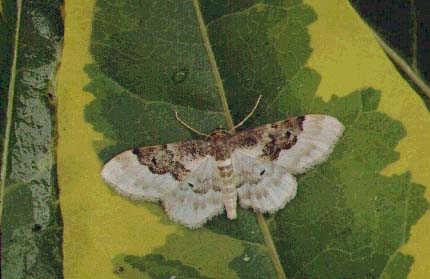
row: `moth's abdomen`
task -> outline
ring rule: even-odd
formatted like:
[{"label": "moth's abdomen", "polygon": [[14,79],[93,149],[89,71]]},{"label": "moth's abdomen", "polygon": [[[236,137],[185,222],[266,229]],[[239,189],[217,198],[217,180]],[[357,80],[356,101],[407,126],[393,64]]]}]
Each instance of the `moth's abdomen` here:
[{"label": "moth's abdomen", "polygon": [[222,189],[222,198],[227,214],[227,218],[230,219],[236,219],[237,215],[236,211],[237,201],[237,191],[236,186],[232,185],[230,186]]},{"label": "moth's abdomen", "polygon": [[227,218],[231,219],[235,219],[237,216],[236,210],[237,202],[237,191],[236,186],[234,182],[233,169],[231,158],[220,161],[216,161],[217,166],[219,173],[221,185],[220,186],[222,194],[222,198],[227,214]]}]

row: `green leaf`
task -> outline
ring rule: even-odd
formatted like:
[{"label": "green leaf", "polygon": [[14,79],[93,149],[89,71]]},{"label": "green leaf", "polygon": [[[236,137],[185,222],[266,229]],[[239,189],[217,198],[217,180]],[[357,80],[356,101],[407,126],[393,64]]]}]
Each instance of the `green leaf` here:
[{"label": "green leaf", "polygon": [[0,154],[3,153],[4,142],[6,126],[8,98],[9,84],[11,76],[12,61],[14,40],[14,35],[16,20],[16,14],[14,2],[10,1],[10,2],[3,1],[0,5]]},{"label": "green leaf", "polygon": [[55,94],[54,87],[62,34],[62,22],[59,1],[24,1],[2,1],[2,20],[0,33],[6,34],[2,39],[2,48],[1,58],[6,64],[1,67],[2,78],[0,87],[2,102],[8,98],[8,103],[2,103],[2,121],[6,115],[7,126],[1,128],[5,133],[2,173],[2,278],[62,278],[62,253],[61,244],[62,226],[57,197],[55,155],[55,109],[52,98]]},{"label": "green leaf", "polygon": [[[398,159],[398,154],[393,151],[399,140],[406,135],[400,123],[373,109],[380,102],[376,97],[380,93],[370,89],[365,91],[355,92],[344,98],[332,98],[328,104],[324,104],[320,99],[316,97],[309,111],[335,115],[348,127],[328,163],[316,168],[299,179],[302,192],[287,208],[275,217],[271,223],[272,231],[279,251],[288,255],[288,261],[283,263],[286,271],[298,278],[317,277],[377,277],[382,276],[393,268],[405,270],[409,270],[412,261],[397,250],[408,241],[410,228],[428,208],[428,203],[424,197],[425,188],[412,182],[408,173],[396,176],[386,177],[379,174],[384,167]],[[332,108],[341,106],[347,104],[348,115],[342,115]],[[296,241],[294,247],[289,246],[288,242],[283,239],[285,234]],[[391,259],[402,254],[402,260],[398,260],[395,266],[391,266]],[[330,263],[336,263],[335,272]]]},{"label": "green leaf", "polygon": [[[141,203],[139,210],[147,209],[159,218],[163,227],[152,227],[158,231],[175,225],[175,232],[168,234],[163,244],[148,251],[147,246],[140,252],[128,252],[139,237],[123,240],[124,219],[113,225],[119,232],[113,242],[128,244],[123,253],[111,253],[112,264],[126,267],[121,278],[140,278],[146,276],[158,276],[171,268],[172,263],[189,274],[214,278],[277,278],[271,256],[277,256],[288,278],[387,278],[392,274],[405,279],[415,258],[400,250],[409,240],[411,228],[429,207],[424,195],[424,186],[413,182],[409,173],[403,170],[395,175],[382,175],[384,170],[400,159],[395,148],[408,136],[405,124],[380,108],[386,93],[377,87],[348,89],[338,94],[344,97],[323,98],[316,94],[322,83],[320,74],[308,64],[312,54],[310,28],[318,19],[313,7],[300,1],[199,1],[216,64],[216,69],[200,32],[198,19],[191,1],[114,1],[100,0],[96,3],[92,28],[91,47],[94,62],[84,67],[91,81],[85,87],[94,97],[85,108],[85,118],[102,137],[93,137],[97,155],[104,162],[123,150],[144,146],[198,138],[174,120],[173,107],[192,126],[205,133],[227,122],[216,76],[220,73],[230,113],[236,124],[247,114],[261,93],[264,99],[246,126],[250,127],[284,118],[288,115],[319,113],[334,115],[348,127],[329,160],[306,174],[298,176],[299,188],[297,197],[277,214],[265,216],[278,255],[266,247],[267,235],[263,236],[254,213],[249,210],[240,210],[238,220],[230,221],[222,215],[210,221],[202,230],[188,230],[172,223],[158,206]],[[71,205],[81,205],[82,190],[69,195],[68,218],[73,221]],[[123,199],[107,199],[113,209],[125,208]],[[70,175],[76,168],[65,168],[64,176]],[[142,216],[142,220],[127,220],[127,222],[152,222]],[[73,231],[79,226],[70,221]],[[70,159],[64,156],[64,164],[70,163]],[[99,220],[94,226],[107,223]],[[96,241],[92,235],[85,240]],[[347,83],[339,79],[346,88]],[[122,218],[130,217],[125,213]]]},{"label": "green leaf", "polygon": [[[159,279],[167,278],[184,279],[211,279],[205,276],[201,276],[197,270],[191,267],[184,265],[178,260],[166,260],[163,255],[157,254],[151,254],[143,257],[133,256],[126,256],[122,259],[126,264],[132,268],[137,269],[141,272],[148,274],[150,278]],[[123,276],[127,275],[128,270],[119,265],[117,273]]]}]

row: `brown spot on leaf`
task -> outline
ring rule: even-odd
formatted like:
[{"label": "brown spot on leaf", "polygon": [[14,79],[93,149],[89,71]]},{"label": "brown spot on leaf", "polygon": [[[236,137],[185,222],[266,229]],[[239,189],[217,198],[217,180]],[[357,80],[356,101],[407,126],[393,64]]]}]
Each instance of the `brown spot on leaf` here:
[{"label": "brown spot on leaf", "polygon": [[121,266],[118,266],[114,268],[113,273],[116,274],[122,274],[124,272],[125,268]]}]

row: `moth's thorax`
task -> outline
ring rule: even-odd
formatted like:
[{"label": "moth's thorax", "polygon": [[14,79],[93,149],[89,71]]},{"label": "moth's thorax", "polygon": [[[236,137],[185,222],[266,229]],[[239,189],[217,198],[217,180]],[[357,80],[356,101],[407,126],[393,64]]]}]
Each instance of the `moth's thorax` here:
[{"label": "moth's thorax", "polygon": [[213,131],[212,131],[209,136],[209,140],[211,143],[211,155],[214,156],[215,160],[218,161],[223,161],[231,157],[231,153],[232,149],[231,144],[230,145],[232,135],[231,133],[225,130],[221,129],[217,129]]}]

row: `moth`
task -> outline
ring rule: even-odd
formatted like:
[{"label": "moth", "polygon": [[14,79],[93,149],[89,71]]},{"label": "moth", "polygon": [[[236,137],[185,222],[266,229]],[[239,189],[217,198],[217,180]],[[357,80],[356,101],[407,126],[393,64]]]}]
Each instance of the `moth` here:
[{"label": "moth", "polygon": [[[339,137],[343,134],[344,126],[336,118],[326,115],[307,115],[291,118],[235,133],[218,127],[207,135],[200,132],[187,125],[176,115],[177,119],[188,128],[201,135],[207,136],[202,140],[193,140],[139,148],[126,151],[114,157],[102,168],[102,176],[120,195],[136,200],[161,201],[169,218],[190,228],[199,228],[213,217],[226,211],[228,219],[237,218],[236,208],[238,199],[241,207],[250,208],[257,212],[266,213],[273,213],[283,208],[296,195],[297,183],[293,175],[302,173],[327,159]],[[244,123],[252,114],[258,105],[259,99],[251,112],[235,129]]]}]

